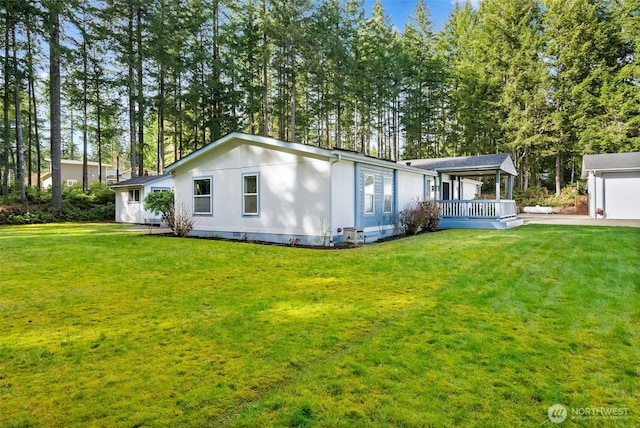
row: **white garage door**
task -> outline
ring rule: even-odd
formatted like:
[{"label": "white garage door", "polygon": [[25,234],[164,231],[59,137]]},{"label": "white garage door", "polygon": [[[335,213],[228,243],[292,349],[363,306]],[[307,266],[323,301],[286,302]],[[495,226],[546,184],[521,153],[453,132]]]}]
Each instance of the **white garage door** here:
[{"label": "white garage door", "polygon": [[640,219],[640,173],[612,173],[604,175],[605,206],[606,218],[617,219]]}]

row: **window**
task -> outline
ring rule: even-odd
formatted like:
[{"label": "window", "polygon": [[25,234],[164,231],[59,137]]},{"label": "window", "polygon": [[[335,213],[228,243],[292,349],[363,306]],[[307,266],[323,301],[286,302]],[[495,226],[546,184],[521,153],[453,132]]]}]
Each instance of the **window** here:
[{"label": "window", "polygon": [[365,175],[364,180],[364,214],[374,214],[374,179],[373,175]]},{"label": "window", "polygon": [[259,180],[257,174],[247,174],[243,176],[243,215],[259,215]]},{"label": "window", "polygon": [[383,193],[384,197],[383,201],[383,213],[391,213],[393,209],[393,183],[391,177],[384,177],[384,186]]},{"label": "window", "polygon": [[169,192],[170,190],[169,188],[161,187],[152,187],[151,190],[153,193],[162,192]]},{"label": "window", "polygon": [[194,210],[194,214],[212,214],[212,178],[195,178],[193,182]]},{"label": "window", "polygon": [[77,184],[78,181],[74,179],[67,179],[66,181],[66,185],[68,186],[72,186],[76,184]]},{"label": "window", "polygon": [[140,202],[140,190],[138,189],[129,189],[128,194],[128,202],[131,203],[136,203]]}]

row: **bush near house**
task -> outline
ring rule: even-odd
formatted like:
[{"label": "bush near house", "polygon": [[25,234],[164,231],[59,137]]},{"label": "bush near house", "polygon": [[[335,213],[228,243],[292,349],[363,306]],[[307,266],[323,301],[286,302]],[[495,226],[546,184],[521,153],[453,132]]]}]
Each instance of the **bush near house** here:
[{"label": "bush near house", "polygon": [[404,229],[406,235],[414,235],[421,231],[436,231],[440,218],[439,208],[435,201],[413,201],[405,206],[405,210],[400,213],[399,218],[400,224]]},{"label": "bush near house", "polygon": [[0,224],[10,224],[14,225],[77,221],[112,221],[115,216],[115,194],[104,183],[94,182],[85,193],[82,189],[81,185],[63,186],[62,196],[63,202],[62,209],[58,211],[53,209],[51,205],[51,189],[45,189],[39,195],[37,189],[31,186],[27,187],[27,197],[28,203],[26,207],[21,204],[18,186],[12,186],[9,196],[1,200],[0,211]]},{"label": "bush near house", "polygon": [[557,208],[561,211],[568,213],[573,213],[572,208],[576,209],[587,202],[587,197],[584,193],[585,186],[578,183],[564,187],[560,195],[550,194],[547,188],[540,186],[533,186],[526,189],[520,189],[514,188],[513,195],[520,212],[524,206],[534,206],[538,205]]}]

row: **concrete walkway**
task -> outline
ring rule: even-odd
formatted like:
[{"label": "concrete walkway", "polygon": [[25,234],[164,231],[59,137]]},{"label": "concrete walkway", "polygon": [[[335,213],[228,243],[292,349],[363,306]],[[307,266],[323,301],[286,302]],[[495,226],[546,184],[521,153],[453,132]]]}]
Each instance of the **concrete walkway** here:
[{"label": "concrete walkway", "polygon": [[133,232],[145,232],[149,234],[165,234],[173,232],[169,227],[162,227],[136,224],[132,224],[129,228],[125,229],[126,231]]},{"label": "concrete walkway", "polygon": [[598,226],[613,226],[636,227],[640,227],[640,220],[605,219],[600,218],[596,219],[590,217],[586,215],[572,215],[550,214],[519,214],[517,218],[524,220],[524,224],[546,224],[569,225]]}]

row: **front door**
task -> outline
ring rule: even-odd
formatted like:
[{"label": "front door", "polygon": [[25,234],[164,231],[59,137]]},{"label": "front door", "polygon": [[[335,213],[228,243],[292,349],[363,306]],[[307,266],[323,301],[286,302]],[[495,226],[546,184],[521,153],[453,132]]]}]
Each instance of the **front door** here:
[{"label": "front door", "polygon": [[442,185],[442,200],[450,200],[450,183],[448,182],[443,182]]}]

